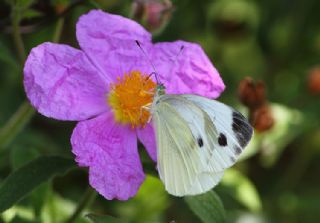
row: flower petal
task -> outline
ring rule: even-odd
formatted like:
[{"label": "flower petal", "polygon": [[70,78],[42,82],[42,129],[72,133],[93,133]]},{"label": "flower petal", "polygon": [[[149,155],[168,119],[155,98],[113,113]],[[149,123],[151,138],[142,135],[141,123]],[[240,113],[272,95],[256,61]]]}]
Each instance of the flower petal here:
[{"label": "flower petal", "polygon": [[24,67],[24,85],[27,96],[35,108],[42,114],[46,116],[62,120],[83,120],[103,112],[107,110],[105,95],[108,86],[103,82],[94,66],[88,60],[83,52],[66,45],[49,43],[44,43],[32,49],[28,57]]},{"label": "flower petal", "polygon": [[137,70],[148,73],[149,71],[140,68],[147,68],[151,69],[151,67],[143,56],[135,42],[137,40],[142,43],[145,50],[151,46],[151,35],[140,25],[134,21],[121,16],[107,13],[100,10],[91,10],[88,14],[81,16],[77,24],[77,38],[81,47],[89,57],[91,60],[105,76],[110,82],[114,82],[118,76],[120,76],[132,70]]},{"label": "flower petal", "polygon": [[[213,98],[217,98],[224,89],[225,86],[218,72],[214,67],[199,44],[182,41],[157,43],[152,50],[152,59],[159,74],[161,80],[166,87],[166,92],[172,94],[183,94],[190,93]],[[182,45],[184,48],[179,55],[179,52]]]},{"label": "flower petal", "polygon": [[137,140],[135,132],[128,126],[120,125],[114,122],[112,113],[108,112],[90,120],[83,121],[79,122],[73,132],[71,139],[72,151],[76,156],[76,160],[80,166],[89,166],[89,179],[91,186],[107,199],[113,199],[126,200],[135,195],[145,177],[139,157],[137,149]]},{"label": "flower petal", "polygon": [[154,131],[153,127],[151,123],[149,123],[143,128],[139,128],[135,131],[137,131],[137,135],[139,139],[144,146],[152,160],[156,162],[157,158],[156,142],[155,139]]}]

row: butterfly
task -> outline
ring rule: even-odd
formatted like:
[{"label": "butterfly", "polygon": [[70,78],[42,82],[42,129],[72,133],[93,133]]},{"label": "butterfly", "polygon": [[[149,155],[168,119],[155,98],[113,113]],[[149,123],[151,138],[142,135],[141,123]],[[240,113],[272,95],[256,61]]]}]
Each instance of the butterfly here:
[{"label": "butterfly", "polygon": [[225,169],[234,164],[253,135],[253,129],[246,119],[241,113],[226,105],[217,101],[200,96],[188,94],[182,94],[178,95],[170,94],[165,94],[165,88],[163,84],[157,84],[155,96],[151,108],[152,119],[155,131],[157,146],[157,166],[160,178],[163,182],[167,191],[171,194],[176,196],[197,195],[208,191],[218,184],[222,177]]},{"label": "butterfly", "polygon": [[[207,192],[219,183],[222,178],[225,169],[231,167],[236,161],[250,140],[253,134],[253,128],[242,114],[234,109],[220,102],[197,95],[185,94],[166,94],[164,85],[160,82],[155,68],[138,41],[135,42],[152,65],[154,71],[148,76],[155,75],[157,84],[153,101],[150,108],[151,118],[155,131],[157,146],[157,166],[160,178],[163,182],[167,191],[171,194],[177,196],[195,195]],[[183,50],[183,45],[178,54]]]}]

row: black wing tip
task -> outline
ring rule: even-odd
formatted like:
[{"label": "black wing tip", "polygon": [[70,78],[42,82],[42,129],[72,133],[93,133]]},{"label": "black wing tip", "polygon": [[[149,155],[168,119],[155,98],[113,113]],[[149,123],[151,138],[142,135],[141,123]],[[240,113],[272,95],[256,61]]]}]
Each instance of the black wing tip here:
[{"label": "black wing tip", "polygon": [[234,110],[232,114],[232,129],[234,132],[236,136],[240,146],[244,148],[248,144],[252,137],[254,132],[253,128],[249,123],[247,119],[239,112]]}]

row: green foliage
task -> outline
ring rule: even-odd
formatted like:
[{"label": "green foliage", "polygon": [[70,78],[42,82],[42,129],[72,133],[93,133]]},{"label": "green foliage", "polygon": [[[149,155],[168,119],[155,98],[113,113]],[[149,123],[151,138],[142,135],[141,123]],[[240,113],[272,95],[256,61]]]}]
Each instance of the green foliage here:
[{"label": "green foliage", "polygon": [[263,164],[267,166],[272,166],[279,158],[281,154],[288,144],[299,134],[309,128],[309,124],[306,122],[305,118],[302,113],[297,110],[291,109],[279,104],[273,104],[271,106],[273,116],[275,120],[275,125],[272,129],[265,133],[257,133],[254,139],[250,143],[242,155],[240,159],[246,159],[254,155],[258,152],[262,150],[263,152],[267,147],[267,155],[262,158]]},{"label": "green foliage", "polygon": [[0,150],[7,146],[13,139],[13,136],[14,138],[16,134],[18,134],[21,129],[30,119],[34,113],[35,111],[31,106],[31,105],[27,103],[23,103],[18,110],[11,118],[7,123],[5,126],[0,129]]},{"label": "green foliage", "polygon": [[[152,176],[147,176],[145,181],[139,190],[136,196],[130,200],[125,203],[115,204],[115,211],[118,216],[122,216],[132,221],[137,223],[142,222],[159,222],[163,221],[161,214],[168,208],[168,201],[169,196],[165,190],[163,185],[161,181],[157,178]],[[143,212],[140,211],[143,210]]]},{"label": "green foliage", "polygon": [[249,210],[254,213],[255,212],[261,212],[262,210],[262,203],[254,184],[244,175],[240,172],[236,170],[232,169],[230,169],[225,172],[225,174],[221,183],[231,196],[236,200],[243,205]]},{"label": "green foliage", "polygon": [[212,191],[210,191],[206,193],[201,195],[193,196],[189,196],[185,197],[185,201],[189,206],[192,211],[201,219],[203,223],[221,223],[225,222],[225,209],[224,211],[223,205],[220,199],[216,193]]},{"label": "green foliage", "polygon": [[[70,217],[74,212],[77,207],[79,201],[74,202],[59,195],[55,193],[54,192],[53,190],[49,190],[49,192],[46,200],[40,215],[41,222],[50,223],[68,222],[68,220]],[[90,221],[83,216],[78,216],[80,217],[73,222],[80,223],[89,223]]]},{"label": "green foliage", "polygon": [[[236,95],[239,83],[246,75],[256,80],[262,80],[266,84],[267,96],[274,120],[274,126],[270,130],[260,133],[256,132],[253,139],[236,165],[227,171],[221,182],[214,190],[203,195],[180,199],[168,195],[158,177],[154,164],[146,155],[142,157],[144,171],[149,174],[135,197],[125,202],[113,200],[109,201],[100,196],[88,207],[83,207],[73,222],[80,223],[98,222],[159,223],[168,223],[173,220],[177,223],[220,222],[264,222],[317,223],[319,218],[320,194],[319,189],[320,123],[319,119],[320,107],[319,93],[311,93],[308,83],[310,70],[319,65],[320,51],[320,41],[319,18],[320,1],[311,0],[290,2],[283,0],[260,1],[248,0],[219,0],[211,1],[173,0],[174,9],[166,27],[154,36],[154,41],[173,41],[180,39],[200,43],[220,73],[226,85],[226,90],[218,99],[246,113],[246,108],[242,107]],[[0,2],[0,192],[0,222],[53,223],[67,222],[79,207],[88,186],[88,173],[79,168],[71,172],[67,171],[75,166],[74,156],[71,152],[70,137],[75,123],[60,122],[38,115],[26,99],[22,83],[25,58],[32,48],[46,41],[57,41],[78,48],[75,32],[76,23],[79,17],[90,10],[96,8],[128,17],[132,14],[132,0],[94,0],[84,1],[52,0],[48,1],[30,0],[6,0]]]},{"label": "green foliage", "polygon": [[22,9],[25,9],[31,6],[35,1],[36,0],[5,0],[14,7]]},{"label": "green foliage", "polygon": [[18,216],[16,216],[9,222],[12,223],[41,223],[39,221],[27,220]]},{"label": "green foliage", "polygon": [[91,223],[129,223],[129,221],[124,220],[116,218],[109,216],[105,216],[92,214],[89,214],[85,216],[93,222]]},{"label": "green foliage", "polygon": [[60,157],[54,156],[50,156],[46,157],[41,157],[21,167],[12,173],[1,183],[0,188],[0,212],[2,212],[10,207],[20,200],[34,189],[38,187],[42,183],[48,180],[57,175],[63,174],[67,171],[74,167],[74,163],[72,160]]}]

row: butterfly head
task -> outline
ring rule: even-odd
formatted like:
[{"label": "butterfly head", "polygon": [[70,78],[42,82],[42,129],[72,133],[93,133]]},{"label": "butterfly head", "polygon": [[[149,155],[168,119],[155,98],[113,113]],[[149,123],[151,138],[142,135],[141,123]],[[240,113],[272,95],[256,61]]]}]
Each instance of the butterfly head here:
[{"label": "butterfly head", "polygon": [[165,89],[166,89],[164,85],[162,83],[158,83],[156,87],[156,96],[160,96],[165,94]]}]

